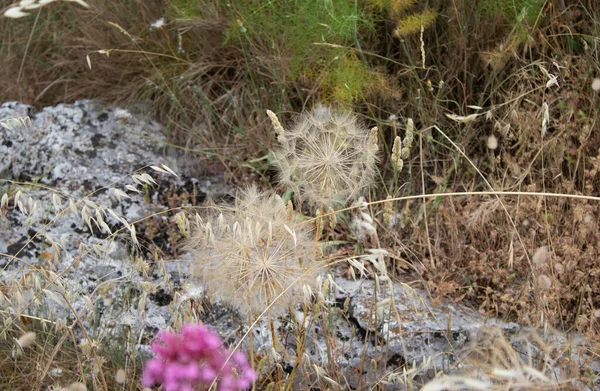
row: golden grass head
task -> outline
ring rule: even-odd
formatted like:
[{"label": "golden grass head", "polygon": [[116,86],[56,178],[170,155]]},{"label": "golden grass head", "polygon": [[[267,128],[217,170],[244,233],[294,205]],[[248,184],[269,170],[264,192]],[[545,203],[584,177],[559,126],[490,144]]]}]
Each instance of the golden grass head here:
[{"label": "golden grass head", "polygon": [[214,214],[203,220],[199,218],[197,230],[189,242],[197,258],[192,274],[202,279],[209,294],[214,294],[233,306],[243,311],[249,310],[256,314],[260,314],[270,306],[269,312],[275,315],[282,315],[290,306],[303,303],[302,286],[307,285],[316,289],[315,282],[316,278],[323,270],[319,260],[312,262],[315,248],[308,225],[288,219],[287,206],[279,196],[258,191],[255,187],[250,187],[238,196],[234,206],[218,206]]},{"label": "golden grass head", "polygon": [[391,161],[394,168],[394,169],[398,171],[398,172],[402,170],[403,166],[403,161],[401,157],[401,150],[402,142],[400,136],[396,136],[393,145],[391,157]]},{"label": "golden grass head", "polygon": [[394,32],[396,36],[401,37],[407,36],[415,33],[421,31],[421,29],[426,29],[432,25],[437,17],[437,12],[431,9],[426,9],[421,13],[411,14],[397,21],[397,25]]},{"label": "golden grass head", "polygon": [[279,173],[279,179],[282,184],[292,189],[302,198],[323,206],[336,207],[356,198],[371,185],[375,174],[378,148],[376,140],[376,131],[370,131],[359,124],[355,116],[347,112],[337,112],[323,106],[318,106],[312,114],[304,114],[292,129],[284,131],[283,137],[279,137],[280,146],[273,154]]}]

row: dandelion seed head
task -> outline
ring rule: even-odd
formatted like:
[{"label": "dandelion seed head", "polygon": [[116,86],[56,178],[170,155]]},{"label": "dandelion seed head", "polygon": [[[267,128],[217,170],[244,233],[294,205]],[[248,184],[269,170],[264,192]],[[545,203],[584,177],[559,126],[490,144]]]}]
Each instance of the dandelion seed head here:
[{"label": "dandelion seed head", "polygon": [[377,144],[372,142],[370,130],[359,125],[355,116],[350,113],[336,112],[324,106],[318,106],[312,114],[304,114],[292,129],[286,131],[286,137],[281,142],[280,148],[273,153],[278,170],[280,183],[290,188],[301,197],[317,204],[332,207],[340,206],[352,199],[356,198],[372,183],[375,173],[375,164],[377,160]]},{"label": "dandelion seed head", "polygon": [[270,312],[277,315],[283,314],[291,305],[301,304],[303,299],[302,288],[304,284],[314,284],[315,278],[323,269],[320,262],[313,262],[314,245],[308,225],[288,219],[289,212],[286,205],[281,198],[273,194],[259,192],[254,186],[238,195],[236,203],[232,206],[218,206],[216,213],[200,222],[195,233],[190,237],[189,244],[197,259],[193,268],[193,274],[202,279],[209,295],[215,295],[231,305],[243,311],[249,310],[258,314],[270,306]]}]

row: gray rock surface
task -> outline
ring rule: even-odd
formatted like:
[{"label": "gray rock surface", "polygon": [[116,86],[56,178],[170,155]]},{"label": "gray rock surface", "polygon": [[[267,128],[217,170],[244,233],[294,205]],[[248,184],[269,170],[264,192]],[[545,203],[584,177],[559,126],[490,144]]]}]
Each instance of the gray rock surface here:
[{"label": "gray rock surface", "polygon": [[[0,120],[6,125],[0,128],[0,193],[8,195],[7,204],[2,209],[0,251],[7,255],[0,258],[0,280],[11,288],[7,300],[0,294],[1,305],[10,309],[16,319],[21,315],[44,318],[47,323],[70,323],[76,319],[75,312],[84,322],[84,326],[93,337],[102,340],[132,330],[146,346],[157,331],[173,324],[173,308],[177,305],[175,293],[183,296],[181,271],[186,271],[188,259],[152,260],[150,254],[167,254],[177,251],[168,240],[167,226],[174,226],[172,213],[167,213],[166,196],[186,196],[187,206],[199,205],[208,197],[221,197],[227,188],[219,178],[191,178],[183,174],[179,177],[152,170],[147,166],[164,164],[179,173],[179,162],[169,155],[164,143],[166,139],[159,124],[135,117],[123,109],[105,109],[90,101],[81,101],[71,105],[60,105],[37,112],[31,107],[15,102],[0,105]],[[135,183],[132,174],[149,174],[157,184]],[[11,118],[30,116],[31,123],[21,127]],[[139,244],[132,247],[130,226],[134,223]],[[16,283],[25,275],[31,275],[32,281],[22,286]],[[216,311],[225,317],[232,311]],[[156,232],[148,239],[148,228]]]},{"label": "gray rock surface", "polygon": [[[60,105],[37,112],[31,107],[14,102],[0,105],[0,119],[30,116],[31,126],[11,126],[0,129],[0,193],[8,195],[8,205],[3,205],[0,234],[0,280],[7,288],[0,296],[0,308],[12,314],[15,321],[21,316],[42,318],[44,322],[58,326],[75,322],[76,314],[91,337],[101,343],[122,342],[125,335],[133,335],[134,339],[125,340],[127,351],[147,355],[150,341],[159,329],[199,319],[214,327],[231,343],[239,341],[247,331],[246,319],[217,302],[209,303],[201,286],[186,275],[192,255],[179,253],[171,240],[176,211],[168,212],[168,193],[197,206],[206,198],[224,194],[226,187],[218,178],[190,179],[173,155],[169,155],[160,125],[134,116],[121,109],[105,109],[87,100],[70,105]],[[322,297],[319,311],[312,311],[306,316],[300,310],[289,318],[276,320],[274,325],[282,346],[277,347],[277,358],[283,358],[285,372],[292,369],[297,350],[297,328],[306,326],[306,354],[299,369],[305,376],[298,377],[298,383],[323,382],[329,373],[343,373],[344,377],[326,380],[345,388],[369,389],[377,382],[386,389],[404,389],[403,370],[422,379],[431,378],[435,372],[448,371],[458,352],[484,328],[495,326],[511,333],[521,326],[484,318],[476,311],[444,302],[435,307],[425,292],[397,283],[369,280],[354,281],[336,276]],[[273,359],[274,354],[268,321],[263,320],[251,331],[256,355]],[[144,185],[133,181],[132,173],[151,175],[157,185]],[[164,164],[179,173],[179,177],[151,170],[147,166]],[[132,244],[132,226],[136,227],[137,244]],[[77,334],[85,344],[81,331]],[[242,345],[248,347],[248,337]]]}]

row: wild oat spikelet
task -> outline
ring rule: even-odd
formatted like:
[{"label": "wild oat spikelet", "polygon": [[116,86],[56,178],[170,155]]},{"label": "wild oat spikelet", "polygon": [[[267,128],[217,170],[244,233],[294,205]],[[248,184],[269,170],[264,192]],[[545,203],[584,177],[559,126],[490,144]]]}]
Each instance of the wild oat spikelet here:
[{"label": "wild oat spikelet", "polygon": [[377,131],[364,128],[357,123],[356,116],[350,113],[336,112],[324,106],[318,106],[312,114],[304,114],[293,128],[285,131],[285,137],[279,137],[280,147],[272,154],[279,172],[279,179],[282,184],[294,190],[297,195],[321,206],[336,207],[358,197],[373,181],[378,148],[376,140]]},{"label": "wild oat spikelet", "polygon": [[[30,14],[23,11],[31,11],[37,9],[58,0],[21,0],[18,4],[14,4],[13,6],[9,8],[5,11],[4,16],[10,18],[21,18],[26,16]],[[78,3],[86,8],[89,8],[89,6],[85,1],[81,0],[68,0],[66,1]]]},{"label": "wild oat spikelet", "polygon": [[235,206],[222,206],[217,208],[220,214],[210,217],[204,221],[200,220],[196,231],[188,242],[197,259],[192,272],[203,280],[209,294],[213,294],[242,311],[250,310],[258,315],[271,304],[270,312],[275,315],[282,315],[291,305],[302,304],[302,288],[304,284],[311,286],[323,269],[319,261],[313,262],[315,246],[308,226],[288,219],[286,205],[281,198],[273,194],[259,192],[254,186],[239,194]]}]

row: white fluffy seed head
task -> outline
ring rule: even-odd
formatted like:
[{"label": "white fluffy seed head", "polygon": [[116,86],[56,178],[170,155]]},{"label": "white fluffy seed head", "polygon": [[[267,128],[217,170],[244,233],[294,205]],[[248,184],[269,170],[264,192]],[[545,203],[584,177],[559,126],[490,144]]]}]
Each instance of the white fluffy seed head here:
[{"label": "white fluffy seed head", "polygon": [[126,372],[124,369],[120,368],[121,369],[118,369],[115,375],[115,381],[119,384],[124,384],[126,380]]},{"label": "white fluffy seed head", "polygon": [[600,78],[595,78],[592,82],[591,86],[594,91],[600,91]]},{"label": "white fluffy seed head", "polygon": [[375,139],[376,133],[361,126],[352,113],[336,112],[324,106],[318,106],[313,114],[304,114],[292,129],[285,131],[285,138],[280,139],[280,147],[272,154],[279,172],[279,180],[285,186],[293,190],[300,198],[311,201],[318,205],[333,207],[340,206],[357,197],[372,184],[375,175],[378,145]]},{"label": "white fluffy seed head", "polygon": [[489,135],[487,139],[487,148],[491,150],[496,150],[498,147],[498,139],[493,135]]},{"label": "white fluffy seed head", "polygon": [[554,269],[557,274],[560,275],[564,273],[564,266],[560,263],[555,263],[554,265]]},{"label": "white fluffy seed head", "polygon": [[35,342],[36,338],[36,333],[34,332],[28,332],[24,334],[17,340],[17,344],[23,349],[26,348],[30,346]]},{"label": "white fluffy seed head", "polygon": [[[192,267],[193,274],[202,280],[209,294],[214,295],[244,312],[249,310],[256,315],[269,308],[268,312],[277,315],[283,314],[290,306],[302,304],[308,287],[314,291],[316,278],[323,270],[323,265],[315,253],[315,247],[309,225],[288,217],[288,208],[282,199],[273,194],[261,192],[252,187],[238,195],[235,205],[221,205],[216,207],[217,211],[203,219],[188,241],[189,247],[195,255],[196,261]],[[208,234],[205,227],[212,227]],[[222,224],[216,223],[220,219]]]},{"label": "white fluffy seed head", "polygon": [[67,388],[67,390],[72,391],[87,391],[87,387],[84,383],[78,382],[73,382],[75,383],[71,383]]},{"label": "white fluffy seed head", "polygon": [[158,29],[162,28],[165,24],[165,22],[164,18],[161,17],[155,21],[150,25],[150,30]]},{"label": "white fluffy seed head", "polygon": [[552,286],[552,280],[546,275],[543,274],[538,277],[538,287],[542,290],[549,290]]},{"label": "white fluffy seed head", "polygon": [[533,263],[537,265],[541,265],[546,263],[549,255],[549,253],[546,247],[539,247],[535,252],[532,259]]}]

